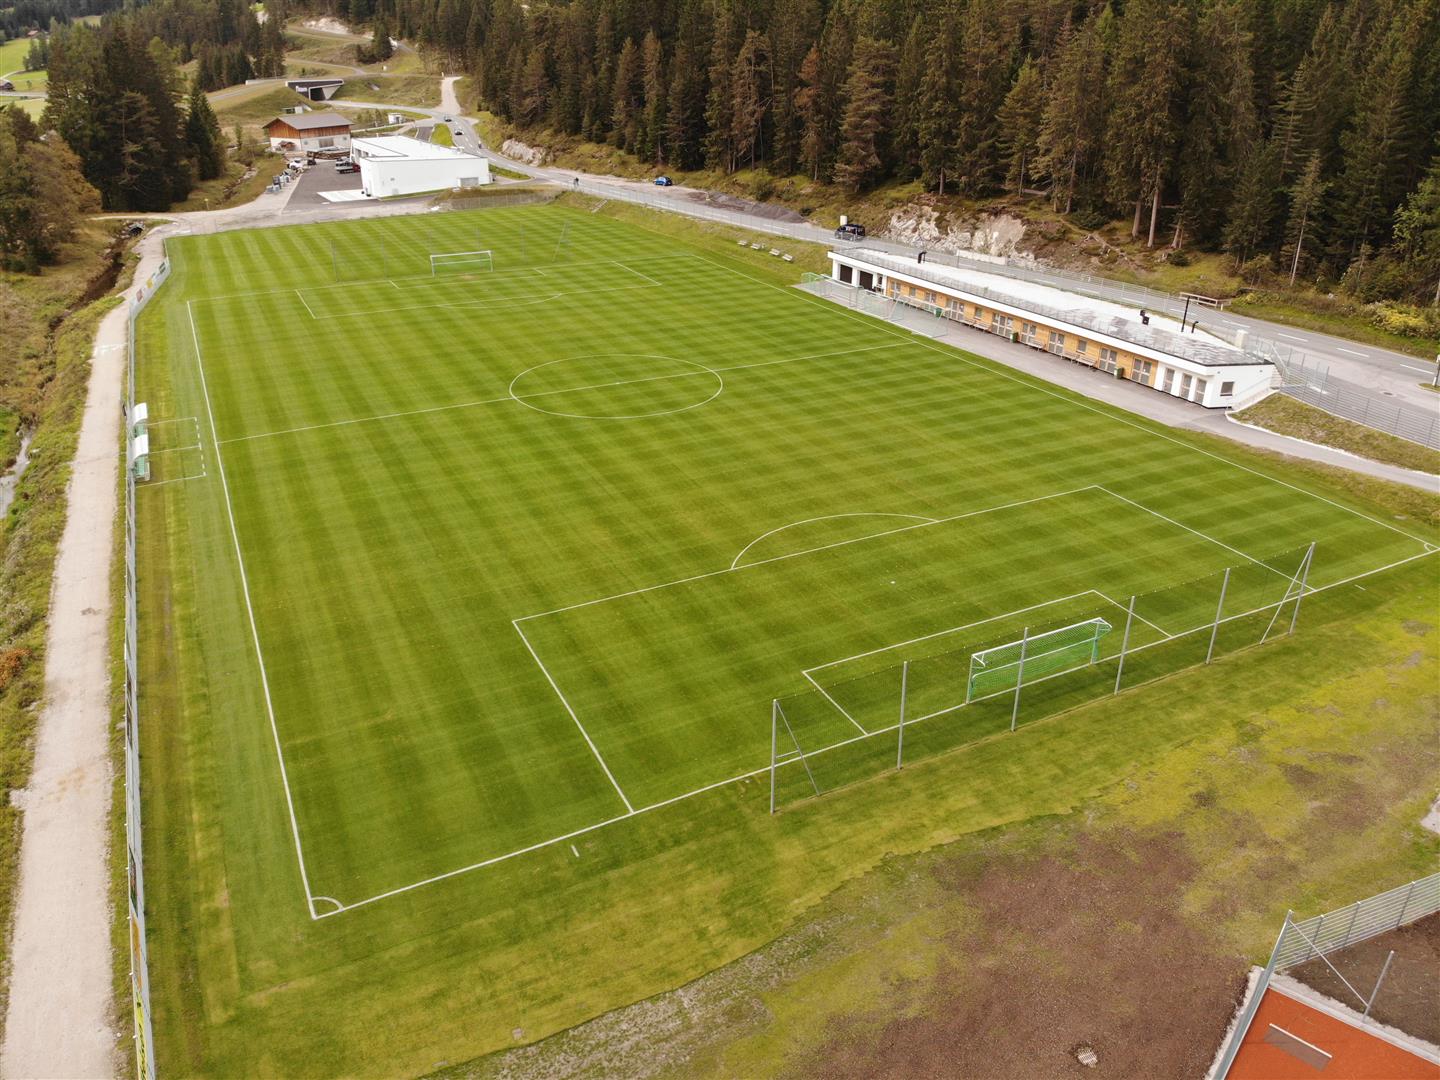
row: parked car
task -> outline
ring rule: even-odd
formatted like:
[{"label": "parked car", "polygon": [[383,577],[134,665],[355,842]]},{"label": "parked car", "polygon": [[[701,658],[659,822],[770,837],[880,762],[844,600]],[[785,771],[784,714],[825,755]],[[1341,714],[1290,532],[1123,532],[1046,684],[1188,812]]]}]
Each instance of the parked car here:
[{"label": "parked car", "polygon": [[656,186],[667,187],[674,185],[672,179],[663,175],[655,178],[654,183]]},{"label": "parked car", "polygon": [[351,161],[340,161],[335,164],[336,172],[341,174],[356,173],[360,171],[358,163]]},{"label": "parked car", "polygon": [[865,226],[857,223],[848,223],[838,227],[834,234],[837,239],[863,239],[866,235],[866,231]]}]

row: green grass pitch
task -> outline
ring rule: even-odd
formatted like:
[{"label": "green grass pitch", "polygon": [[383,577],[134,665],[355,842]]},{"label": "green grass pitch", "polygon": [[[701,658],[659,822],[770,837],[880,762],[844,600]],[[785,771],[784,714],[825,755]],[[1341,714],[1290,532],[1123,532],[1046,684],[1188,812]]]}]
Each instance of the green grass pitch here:
[{"label": "green grass pitch", "polygon": [[[601,216],[547,206],[248,231],[170,241],[174,274],[139,322],[138,397],[150,404],[154,474],[139,491],[143,580],[167,579],[163,614],[142,608],[147,688],[197,727],[146,734],[196,771],[182,783],[208,810],[185,859],[246,865],[245,895],[276,920],[235,963],[241,983],[282,978],[285,939],[313,918],[343,934],[409,915],[425,890],[464,890],[520,859],[570,857],[572,836],[605,844],[605,830],[635,815],[695,825],[682,809],[769,765],[771,700],[781,699],[801,743],[811,753],[893,725],[899,662],[913,661],[912,715],[929,714],[937,748],[1007,727],[1010,701],[961,710],[971,652],[1097,616],[1111,624],[1102,652],[1113,663],[1131,594],[1144,596],[1131,645],[1153,645],[1210,619],[1223,570],[1234,567],[1230,612],[1279,601],[1311,540],[1317,545],[1308,585],[1323,586],[1427,553],[1424,539],[1375,517],[887,325],[779,286],[741,264]],[[431,253],[490,250],[494,269],[430,265]],[[725,809],[708,826],[753,830],[757,820]],[[1205,636],[1189,635],[1171,660],[1203,660]]]}]

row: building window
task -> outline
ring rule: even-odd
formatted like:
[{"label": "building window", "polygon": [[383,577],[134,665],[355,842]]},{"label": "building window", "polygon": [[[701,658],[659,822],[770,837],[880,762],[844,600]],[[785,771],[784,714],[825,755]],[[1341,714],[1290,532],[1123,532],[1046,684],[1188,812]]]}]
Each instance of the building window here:
[{"label": "building window", "polygon": [[1221,385],[1220,392],[1220,397],[1229,397],[1233,395],[1234,389],[1234,381],[1223,381]]},{"label": "building window", "polygon": [[1116,373],[1118,366],[1118,352],[1114,349],[1102,346],[1099,350],[1099,367],[1103,370],[1109,373]]},{"label": "building window", "polygon": [[1186,372],[1181,379],[1179,396],[1183,398],[1189,399],[1192,386],[1192,375]]},{"label": "building window", "polygon": [[848,264],[838,264],[838,277],[841,282],[847,284],[851,284],[853,280],[853,268]]},{"label": "building window", "polygon": [[328,147],[332,147],[334,144],[334,139],[330,137],[323,137],[318,140],[319,146],[323,148]]},{"label": "building window", "polygon": [[1203,402],[1209,384],[1206,380],[1197,378],[1195,382],[1194,392],[1192,400],[1196,402]]},{"label": "building window", "polygon": [[927,290],[924,295],[926,303],[933,305],[935,304],[937,299],[936,294],[934,291]]},{"label": "building window", "polygon": [[1077,339],[1075,350],[1078,355],[1082,358],[1087,358],[1089,343],[1086,339]]},{"label": "building window", "polygon": [[1136,358],[1134,365],[1134,379],[1144,385],[1150,385],[1153,372],[1153,364],[1151,360]]},{"label": "building window", "polygon": [[1038,325],[1032,322],[1022,322],[1022,328],[1021,339],[1024,343],[1032,346],[1038,344]]},{"label": "building window", "polygon": [[1008,336],[1012,334],[1013,330],[1013,318],[1008,315],[997,313],[993,316],[992,325],[992,332],[1001,336]]},{"label": "building window", "polygon": [[1061,332],[1051,330],[1048,336],[1048,345],[1049,351],[1057,355],[1063,355],[1064,349],[1065,335]]}]

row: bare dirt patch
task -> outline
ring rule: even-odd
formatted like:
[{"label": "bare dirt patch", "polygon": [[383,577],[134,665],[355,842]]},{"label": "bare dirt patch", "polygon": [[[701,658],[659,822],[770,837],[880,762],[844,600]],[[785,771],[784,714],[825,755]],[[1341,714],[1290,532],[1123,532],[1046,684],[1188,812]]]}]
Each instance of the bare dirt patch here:
[{"label": "bare dirt patch", "polygon": [[877,1014],[833,1023],[819,1055],[791,1075],[859,1078],[933,1075],[1032,1078],[1087,1074],[1077,1051],[1091,1049],[1103,1075],[1144,1077],[1203,1075],[1243,981],[1245,962],[1218,945],[1208,932],[1177,915],[1180,898],[1193,870],[1171,837],[1113,833],[1052,845],[1036,855],[991,860],[972,857],[937,871],[979,908],[970,930],[952,936],[938,973],[908,1016]]},{"label": "bare dirt patch", "polygon": [[1323,994],[1363,1012],[1363,1005],[1330,967],[1331,964],[1361,994],[1371,994],[1391,949],[1396,953],[1370,1014],[1375,1020],[1435,1044],[1440,1044],[1440,913],[1328,955],[1329,964],[1318,958],[1288,970],[1287,974]]}]

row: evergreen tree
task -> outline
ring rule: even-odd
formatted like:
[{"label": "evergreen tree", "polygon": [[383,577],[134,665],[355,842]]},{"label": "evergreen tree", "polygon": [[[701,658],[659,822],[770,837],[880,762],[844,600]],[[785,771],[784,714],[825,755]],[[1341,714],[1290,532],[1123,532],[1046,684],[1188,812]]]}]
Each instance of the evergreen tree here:
[{"label": "evergreen tree", "polygon": [[958,187],[964,192],[974,194],[988,190],[997,183],[1001,175],[999,146],[1000,124],[998,112],[1009,88],[1015,28],[997,17],[987,0],[970,0],[964,19],[958,84],[956,88],[958,110],[955,137],[955,163]]},{"label": "evergreen tree", "polygon": [[834,172],[835,181],[850,192],[858,192],[879,178],[885,169],[887,148],[885,136],[892,110],[894,52],[889,43],[862,36],[855,44],[849,76],[845,82],[840,144]]},{"label": "evergreen tree", "polygon": [[643,106],[643,74],[640,51],[632,38],[626,38],[617,62],[613,87],[614,103],[611,116],[611,137],[614,144],[628,151],[634,151],[637,147],[640,119]]},{"label": "evergreen tree", "polygon": [[1000,148],[1004,156],[1006,186],[1018,192],[1023,191],[1031,175],[1037,154],[1045,104],[1043,80],[1040,71],[1032,61],[1025,60],[999,111],[1000,130]]},{"label": "evergreen tree", "polygon": [[1240,166],[1234,196],[1230,204],[1227,223],[1223,231],[1223,246],[1240,265],[1247,262],[1251,257],[1269,246],[1276,212],[1276,198],[1279,174],[1279,149],[1274,142],[1255,145]]},{"label": "evergreen tree", "polygon": [[736,53],[734,41],[735,29],[733,11],[723,0],[716,14],[709,69],[709,89],[705,112],[706,135],[705,140],[705,157],[707,166],[729,173],[735,170],[734,125],[734,96],[732,60]]},{"label": "evergreen tree", "polygon": [[947,179],[955,175],[955,136],[959,121],[959,108],[953,88],[958,84],[961,46],[957,20],[953,19],[947,10],[938,12],[936,24],[927,44],[926,62],[919,93],[916,139],[922,182],[944,196]]},{"label": "evergreen tree", "polygon": [[667,110],[663,44],[652,29],[647,32],[642,47],[642,86],[643,108],[640,154],[644,159],[660,163],[665,162],[665,129]]},{"label": "evergreen tree", "polygon": [[813,181],[819,179],[822,166],[828,154],[829,148],[826,118],[821,101],[823,91],[819,46],[814,44],[806,55],[800,67],[794,99],[795,109],[801,124],[799,161]]},{"label": "evergreen tree", "polygon": [[748,30],[736,59],[731,78],[733,96],[732,111],[732,143],[737,160],[744,159],[750,168],[754,169],[758,152],[762,151],[762,128],[771,100],[770,48],[768,37],[753,30]]},{"label": "evergreen tree", "polygon": [[1318,156],[1313,154],[1290,191],[1290,213],[1286,228],[1286,258],[1289,268],[1289,284],[1294,286],[1304,253],[1308,228],[1317,211],[1329,185],[1321,179],[1321,163]]},{"label": "evergreen tree", "polygon": [[1090,171],[1103,140],[1105,120],[1104,99],[1101,90],[1105,82],[1106,50],[1113,26],[1113,17],[1108,7],[1077,31],[1068,25],[1060,40],[1055,66],[1049,85],[1037,140],[1037,169],[1050,179],[1053,205],[1067,214],[1072,212],[1077,185],[1083,175]]},{"label": "evergreen tree", "polygon": [[1432,304],[1440,307],[1440,154],[1432,159],[1425,177],[1395,217],[1394,238],[1400,254],[1414,274],[1420,287],[1428,289],[1430,282],[1434,282]]},{"label": "evergreen tree", "polygon": [[924,107],[923,88],[928,41],[931,31],[922,15],[917,15],[912,22],[899,55],[896,77],[893,141],[895,159],[904,176],[912,175],[920,171],[920,132]]},{"label": "evergreen tree", "polygon": [[224,172],[225,148],[219,123],[197,79],[193,82],[189,96],[184,132],[185,142],[199,180],[215,179]]}]

